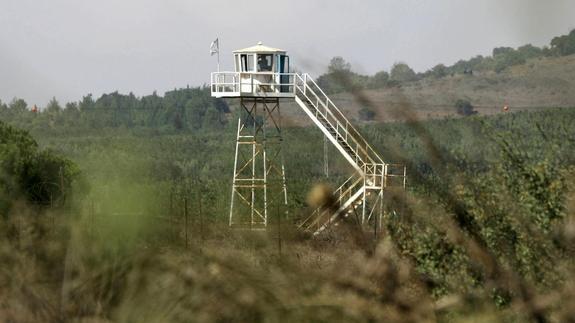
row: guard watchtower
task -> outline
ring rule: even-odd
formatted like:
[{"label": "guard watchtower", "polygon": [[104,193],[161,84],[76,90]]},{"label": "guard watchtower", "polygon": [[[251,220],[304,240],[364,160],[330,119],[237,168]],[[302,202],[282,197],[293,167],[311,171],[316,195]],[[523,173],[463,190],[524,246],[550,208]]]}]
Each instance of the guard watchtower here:
[{"label": "guard watchtower", "polygon": [[384,190],[391,186],[406,187],[406,170],[404,166],[386,163],[361,135],[312,78],[307,74],[290,73],[290,61],[286,51],[265,46],[260,42],[256,46],[234,51],[234,72],[214,72],[211,76],[211,95],[220,98],[239,98],[243,115],[238,122],[229,225],[253,228],[266,228],[270,211],[280,216],[286,213],[287,193],[282,148],[282,133],[280,107],[280,99],[293,99],[351,166],[353,175],[335,191],[335,205],[317,208],[298,226],[317,235],[332,225],[337,225],[340,219],[355,213],[362,225],[379,227],[384,210],[383,199]]},{"label": "guard watchtower", "polygon": [[243,116],[238,121],[233,183],[229,220],[230,226],[246,227],[252,229],[265,228],[268,222],[268,212],[285,214],[287,202],[287,194],[282,149],[282,133],[280,107],[280,98],[294,98],[293,80],[295,75],[289,73],[289,58],[284,50],[265,46],[260,42],[255,46],[233,51],[235,72],[222,72],[212,73],[212,84],[211,89],[213,97],[228,98],[239,98]]}]

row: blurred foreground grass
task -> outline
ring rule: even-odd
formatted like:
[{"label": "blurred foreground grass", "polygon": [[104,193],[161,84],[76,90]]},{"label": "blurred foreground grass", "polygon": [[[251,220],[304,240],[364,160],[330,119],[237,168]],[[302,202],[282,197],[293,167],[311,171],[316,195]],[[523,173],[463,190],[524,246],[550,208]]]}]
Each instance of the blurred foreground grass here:
[{"label": "blurred foreground grass", "polygon": [[[77,162],[83,177],[70,188],[72,194],[66,203],[40,207],[23,198],[11,200],[10,210],[0,222],[0,321],[15,322],[367,322],[419,322],[532,321],[575,322],[575,222],[573,112],[567,108],[549,112],[516,114],[499,118],[413,122],[368,127],[363,130],[379,151],[409,165],[410,187],[407,193],[389,191],[384,232],[377,237],[348,223],[340,232],[335,231],[314,240],[285,223],[281,228],[272,220],[269,231],[231,231],[226,224],[230,147],[221,149],[222,133],[199,136],[101,137],[69,138],[57,136],[40,138],[42,144]],[[315,153],[320,150],[307,129],[291,129],[285,133],[291,143],[286,149],[290,192],[292,221],[306,212],[305,196],[314,183],[323,182]],[[334,179],[345,174],[344,163],[333,160]]]}]

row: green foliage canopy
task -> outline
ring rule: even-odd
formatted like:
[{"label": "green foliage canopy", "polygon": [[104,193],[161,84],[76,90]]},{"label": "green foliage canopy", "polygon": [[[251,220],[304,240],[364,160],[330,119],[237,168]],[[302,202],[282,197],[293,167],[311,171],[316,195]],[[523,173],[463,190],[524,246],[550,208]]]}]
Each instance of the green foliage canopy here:
[{"label": "green foliage canopy", "polygon": [[62,201],[71,187],[73,181],[79,174],[78,168],[69,160],[60,156],[49,150],[40,150],[35,140],[25,130],[19,130],[0,121],[0,216],[7,216],[14,201],[23,200],[34,205],[52,205],[57,201]]},{"label": "green foliage canopy", "polygon": [[0,103],[0,119],[9,120],[12,125],[34,131],[42,132],[50,129],[54,131],[79,131],[83,132],[90,129],[99,131],[112,128],[137,129],[142,128],[156,128],[165,131],[197,131],[211,127],[220,128],[226,125],[227,119],[225,115],[231,111],[225,100],[212,98],[208,87],[178,89],[168,92],[162,97],[155,93],[139,98],[132,93],[126,95],[115,92],[108,94],[104,94],[95,101],[90,93],[77,102],[68,102],[63,107],[54,97],[42,111],[33,112],[24,100],[14,99],[9,106]]},{"label": "green foliage canopy", "polygon": [[391,69],[390,74],[390,80],[402,83],[407,82],[409,82],[417,80],[417,78],[416,73],[405,63],[400,63],[402,62],[398,63],[395,63]]}]

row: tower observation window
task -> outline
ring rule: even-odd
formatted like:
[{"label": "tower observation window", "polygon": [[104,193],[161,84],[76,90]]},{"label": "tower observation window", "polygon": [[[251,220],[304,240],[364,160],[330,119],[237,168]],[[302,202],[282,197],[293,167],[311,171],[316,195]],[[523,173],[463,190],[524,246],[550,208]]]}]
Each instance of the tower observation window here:
[{"label": "tower observation window", "polygon": [[245,54],[241,55],[241,71],[244,72],[250,72],[254,71],[254,59],[253,54],[247,55],[249,54]]},{"label": "tower observation window", "polygon": [[258,71],[261,72],[271,72],[273,69],[273,55],[269,54],[266,54],[262,55],[258,55]]}]

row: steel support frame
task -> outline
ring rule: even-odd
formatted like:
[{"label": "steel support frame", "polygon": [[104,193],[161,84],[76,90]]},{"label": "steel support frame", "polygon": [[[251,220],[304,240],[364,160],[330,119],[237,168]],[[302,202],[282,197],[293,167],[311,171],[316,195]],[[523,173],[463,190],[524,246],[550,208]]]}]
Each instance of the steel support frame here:
[{"label": "steel support frame", "polygon": [[243,97],[239,99],[243,116],[239,118],[238,123],[232,190],[230,205],[229,225],[233,227],[240,227],[252,229],[265,229],[269,223],[270,212],[278,211],[276,216],[281,216],[287,213],[287,189],[285,177],[285,169],[282,148],[283,142],[281,122],[280,103],[279,98]]},{"label": "steel support frame", "polygon": [[365,229],[369,228],[369,226],[373,226],[376,232],[380,230],[379,226],[383,217],[384,205],[384,193],[386,186],[386,164],[365,164],[363,168],[364,172],[362,173],[364,190],[360,198],[361,211],[360,224]]},{"label": "steel support frame", "polygon": [[365,229],[369,229],[371,228],[378,232],[381,231],[381,224],[383,219],[384,211],[384,188],[371,188],[365,187],[362,195],[360,199],[361,214],[360,219],[361,226]]}]

